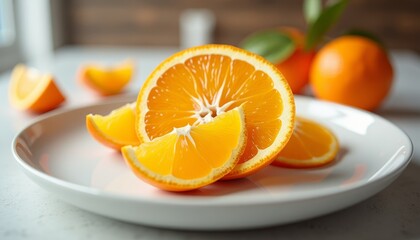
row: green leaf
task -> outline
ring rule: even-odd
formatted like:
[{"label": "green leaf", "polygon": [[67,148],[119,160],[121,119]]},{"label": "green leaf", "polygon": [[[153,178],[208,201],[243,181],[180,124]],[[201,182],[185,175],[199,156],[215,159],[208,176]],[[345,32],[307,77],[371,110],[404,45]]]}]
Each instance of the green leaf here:
[{"label": "green leaf", "polygon": [[334,1],[329,3],[322,11],[318,17],[309,28],[306,40],[305,46],[305,50],[309,50],[315,48],[318,43],[323,40],[324,36],[327,32],[336,22],[339,18],[345,7],[348,1],[349,0],[340,0]]},{"label": "green leaf", "polygon": [[248,37],[240,43],[240,47],[247,50],[257,54],[265,58],[269,61],[273,63],[278,63],[288,58],[294,51],[296,47],[294,41],[286,34],[278,30],[266,30],[268,31],[258,32]]},{"label": "green leaf", "polygon": [[371,40],[375,42],[383,48],[385,48],[385,45],[382,40],[375,35],[370,32],[364,30],[358,29],[351,29],[347,31],[342,35],[351,35],[364,37]]},{"label": "green leaf", "polygon": [[305,19],[308,25],[311,25],[317,19],[320,14],[322,9],[322,5],[320,0],[306,0],[304,1],[303,10]]}]

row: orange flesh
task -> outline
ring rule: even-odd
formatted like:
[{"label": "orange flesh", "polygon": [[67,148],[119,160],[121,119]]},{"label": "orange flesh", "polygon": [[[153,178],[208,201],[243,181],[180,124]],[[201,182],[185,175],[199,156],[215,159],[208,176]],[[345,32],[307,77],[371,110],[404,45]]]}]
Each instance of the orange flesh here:
[{"label": "orange flesh", "polygon": [[119,150],[122,146],[131,144],[134,145],[140,144],[134,128],[135,124],[135,116],[134,111],[128,104],[122,107],[115,110],[108,115],[104,116],[98,115],[93,115],[89,114],[86,118],[86,122],[87,128],[92,136],[97,140],[103,144],[114,149]]},{"label": "orange flesh", "polygon": [[282,166],[295,167],[312,167],[324,165],[332,161],[338,151],[338,142],[334,135],[327,129],[321,125],[313,121],[298,117],[296,121],[294,131],[289,141],[277,157],[273,164]]},{"label": "orange flesh", "polygon": [[28,69],[26,73],[26,74],[25,78],[22,78],[20,83],[18,84],[17,91],[17,97],[23,99],[31,93],[36,87],[40,82],[40,80],[42,77],[42,75]]},{"label": "orange flesh", "polygon": [[116,70],[110,69],[91,68],[86,70],[86,77],[92,80],[95,84],[100,85],[104,88],[110,91],[115,90],[119,90],[124,84],[128,82],[131,77],[131,69],[126,68],[122,69],[114,69]]},{"label": "orange flesh", "polygon": [[246,131],[243,110],[238,108],[218,116],[209,122],[195,126],[187,126],[175,129],[170,133],[154,139],[150,142],[146,142],[137,147],[129,146],[122,147],[122,153],[128,165],[137,176],[147,182],[161,189],[172,191],[185,191],[195,189],[213,183],[227,174],[235,167],[243,150],[246,143]]},{"label": "orange flesh", "polygon": [[307,121],[305,124],[300,124],[300,126],[298,122],[295,130],[290,140],[290,144],[288,143],[289,147],[285,147],[282,152],[282,155],[285,157],[297,159],[307,159],[313,157],[320,157],[329,150],[329,146],[332,140],[329,134],[322,128],[318,127],[315,123]]},{"label": "orange flesh", "polygon": [[[272,79],[265,73],[256,69],[249,63],[239,60],[232,60],[228,57],[213,54],[196,56],[186,60],[184,64],[178,64],[169,69],[159,78],[155,87],[150,91],[147,104],[149,110],[145,117],[145,128],[148,135],[151,139],[164,135],[172,131],[174,127],[179,128],[188,125],[197,125],[203,122],[203,116],[209,113],[213,116],[217,115],[217,111],[227,111],[235,107],[243,105],[246,118],[248,138],[245,152],[242,156],[240,162],[244,162],[256,155],[259,149],[264,149],[272,144],[282,124],[279,118],[282,113],[281,96],[273,87]],[[278,105],[271,104],[278,103]]]},{"label": "orange flesh", "polygon": [[92,89],[103,95],[110,95],[119,93],[129,83],[132,78],[134,71],[134,67],[133,63],[129,62],[120,65],[116,67],[105,67],[94,65],[89,65],[82,68],[81,73],[81,78],[82,82]]},{"label": "orange flesh", "polygon": [[100,129],[104,131],[107,135],[111,137],[111,138],[124,140],[125,142],[129,142],[133,143],[138,142],[137,136],[133,127],[130,127],[135,125],[135,119],[134,114],[132,110],[126,109],[119,114],[114,116],[109,117],[105,117],[99,116],[95,117],[95,122]]},{"label": "orange flesh", "polygon": [[13,70],[10,82],[9,97],[12,105],[21,110],[26,110],[38,113],[46,112],[55,108],[65,101],[65,98],[58,87],[55,83],[53,76],[39,72],[35,69],[29,68],[23,65],[17,65]]}]

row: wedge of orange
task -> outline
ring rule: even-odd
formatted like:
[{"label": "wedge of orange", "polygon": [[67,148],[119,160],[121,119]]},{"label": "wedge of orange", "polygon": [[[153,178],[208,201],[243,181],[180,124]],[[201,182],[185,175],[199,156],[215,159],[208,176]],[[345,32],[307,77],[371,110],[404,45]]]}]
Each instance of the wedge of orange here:
[{"label": "wedge of orange", "polygon": [[86,126],[90,134],[99,142],[108,147],[120,150],[122,146],[129,145],[136,145],[141,144],[136,134],[135,127],[135,104],[133,103],[131,104],[127,104],[110,112],[109,114],[104,116],[97,114],[88,114],[86,117]]},{"label": "wedge of orange", "polygon": [[120,93],[124,88],[131,80],[134,74],[134,62],[130,60],[127,60],[117,66],[107,67],[95,64],[90,64],[82,67],[79,74],[79,79],[83,84],[101,95],[112,95]]},{"label": "wedge of orange", "polygon": [[278,166],[296,168],[309,168],[323,166],[333,161],[339,150],[339,144],[337,139],[333,133],[329,129],[314,121],[300,117],[297,117],[293,134],[286,146],[280,153],[272,164]]},{"label": "wedge of orange", "polygon": [[43,73],[33,68],[29,68],[22,64],[19,64],[13,70],[11,76],[9,88],[9,98],[12,106],[20,110],[26,110],[39,113],[45,112],[53,109],[59,106],[65,99],[64,95],[61,92],[51,74]]},{"label": "wedge of orange", "polygon": [[[287,142],[293,131],[295,108],[293,95],[286,80],[275,66],[256,54],[234,47],[226,45],[206,45],[181,51],[167,59],[158,66],[147,79],[139,93],[137,101],[137,132],[141,141],[146,142],[169,133],[175,128],[181,128],[189,125],[196,126],[210,121],[215,117],[238,106],[243,106],[245,114],[248,140],[246,147],[238,164],[224,179],[232,179],[246,176],[271,163]],[[220,145],[224,144],[222,139]]]},{"label": "wedge of orange", "polygon": [[175,128],[169,133],[160,137],[155,138],[150,142],[146,142],[137,147],[129,146],[122,147],[122,153],[128,165],[138,177],[151,184],[161,189],[172,191],[185,191],[195,189],[213,183],[227,174],[235,167],[246,145],[246,128],[243,111],[240,107],[220,114],[207,123],[191,126],[187,124],[183,127]]}]

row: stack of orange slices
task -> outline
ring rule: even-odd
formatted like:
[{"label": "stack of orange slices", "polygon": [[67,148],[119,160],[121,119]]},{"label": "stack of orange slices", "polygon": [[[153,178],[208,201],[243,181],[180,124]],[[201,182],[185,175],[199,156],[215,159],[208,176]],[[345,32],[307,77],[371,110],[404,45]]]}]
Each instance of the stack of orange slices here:
[{"label": "stack of orange slices", "polygon": [[[138,177],[159,188],[172,191],[186,191],[208,185],[220,179],[233,179],[245,177],[272,163],[288,142],[293,132],[295,120],[295,108],[293,95],[287,82],[276,67],[261,57],[241,49],[225,45],[206,45],[181,51],[162,62],[150,75],[141,89],[136,102],[134,130],[142,144],[132,144],[122,147],[122,153],[129,167]],[[93,136],[100,136],[107,124],[96,124],[96,128],[88,127],[97,121],[88,114],[87,119],[88,128]],[[101,142],[111,141],[112,138],[102,138]],[[106,121],[113,121],[118,118],[108,117]]]}]

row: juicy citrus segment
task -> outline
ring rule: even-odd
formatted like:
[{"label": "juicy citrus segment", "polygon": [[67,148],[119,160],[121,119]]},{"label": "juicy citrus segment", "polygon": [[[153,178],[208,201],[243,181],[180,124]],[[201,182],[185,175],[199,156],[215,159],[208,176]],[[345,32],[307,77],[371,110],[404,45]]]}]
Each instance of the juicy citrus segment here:
[{"label": "juicy citrus segment", "polygon": [[112,67],[106,67],[98,65],[88,65],[82,68],[81,73],[81,81],[89,87],[95,91],[102,95],[111,95],[116,94],[122,91],[125,86],[129,83],[133,76],[134,72],[134,63],[131,61],[125,61],[119,65]]},{"label": "juicy citrus segment", "polygon": [[95,139],[106,146],[119,150],[122,146],[129,145],[136,145],[141,144],[137,136],[135,129],[135,104],[127,104],[123,106],[114,110],[109,114],[104,116],[96,114],[88,114],[86,117],[86,125],[89,132]]},{"label": "juicy citrus segment", "polygon": [[44,74],[35,69],[26,67],[27,66],[19,64],[14,68],[11,76],[9,92],[10,103],[16,108],[22,110],[27,110],[42,113],[51,110],[55,108],[65,101],[65,98],[56,84],[53,78],[50,74]]},{"label": "juicy citrus segment", "polygon": [[318,123],[301,117],[296,118],[295,128],[291,138],[285,147],[276,158],[272,164],[280,166],[299,168],[305,168],[321,166],[329,163],[334,160],[339,148],[339,144],[337,139],[331,131]]},{"label": "juicy citrus segment", "polygon": [[122,148],[123,155],[127,163],[133,171],[138,177],[155,186],[162,189],[172,191],[185,191],[195,189],[213,183],[230,172],[238,162],[246,143],[246,130],[244,114],[242,108],[236,108],[211,119],[208,117],[209,122],[194,126],[189,125],[179,128],[175,128],[172,132],[160,137],[156,137],[152,141],[144,143],[136,147],[130,146],[126,146]]},{"label": "juicy citrus segment", "polygon": [[292,132],[294,120],[294,99],[288,84],[276,67],[257,55],[231,46],[223,45],[206,45],[199,47],[191,48],[178,53],[161,63],[148,78],[140,91],[137,101],[138,120],[137,127],[139,138],[144,141],[148,141],[171,132],[173,128],[181,128],[188,125],[195,126],[206,122],[207,116],[216,116],[224,112],[239,106],[243,106],[246,118],[248,139],[245,152],[241,157],[240,163],[224,178],[236,178],[243,177],[270,163],[288,140]]}]

